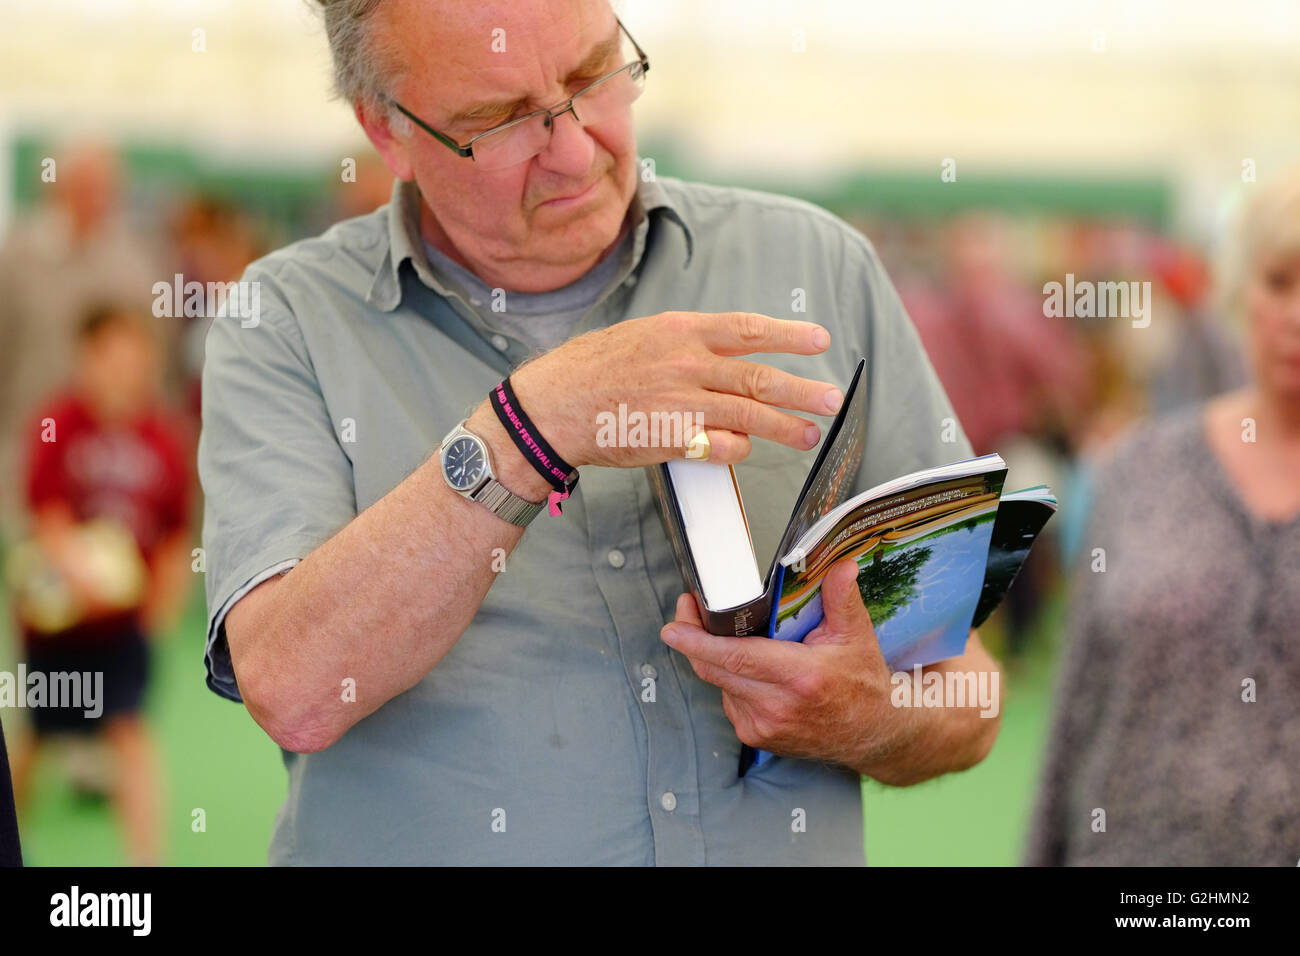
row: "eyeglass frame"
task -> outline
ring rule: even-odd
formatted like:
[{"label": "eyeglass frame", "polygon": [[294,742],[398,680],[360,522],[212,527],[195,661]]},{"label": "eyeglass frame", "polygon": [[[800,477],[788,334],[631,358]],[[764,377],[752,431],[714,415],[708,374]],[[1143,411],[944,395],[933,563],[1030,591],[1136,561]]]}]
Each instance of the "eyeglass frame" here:
[{"label": "eyeglass frame", "polygon": [[615,16],[619,28],[632,44],[638,59],[632,60],[589,84],[555,107],[540,109],[477,134],[463,145],[428,124],[391,97],[384,96],[388,102],[438,141],[464,158],[473,158],[473,144],[478,140],[531,120],[546,113],[548,128],[553,128],[554,120],[573,109],[574,101],[592,89],[612,79],[619,73],[639,64],[643,75],[650,69],[648,57],[619,18]]}]

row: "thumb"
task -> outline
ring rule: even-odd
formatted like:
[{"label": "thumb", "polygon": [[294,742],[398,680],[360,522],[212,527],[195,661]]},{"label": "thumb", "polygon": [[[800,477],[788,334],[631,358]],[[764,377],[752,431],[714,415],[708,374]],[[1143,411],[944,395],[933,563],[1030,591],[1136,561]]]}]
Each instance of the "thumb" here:
[{"label": "thumb", "polygon": [[876,639],[870,616],[863,603],[857,582],[859,570],[856,560],[850,556],[833,563],[822,582],[821,593],[824,618],[821,623],[805,637],[804,644],[829,643],[841,643],[868,638],[874,643]]}]

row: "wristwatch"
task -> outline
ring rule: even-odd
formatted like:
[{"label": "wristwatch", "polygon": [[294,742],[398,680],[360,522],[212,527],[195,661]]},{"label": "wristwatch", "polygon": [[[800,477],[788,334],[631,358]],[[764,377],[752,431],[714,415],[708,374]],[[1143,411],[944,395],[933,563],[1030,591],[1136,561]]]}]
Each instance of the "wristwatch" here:
[{"label": "wristwatch", "polygon": [[443,440],[438,451],[444,479],[451,489],[464,497],[482,504],[495,514],[516,526],[527,526],[547,502],[529,501],[509,491],[495,477],[488,447],[484,441],[465,427],[467,419],[461,421]]}]

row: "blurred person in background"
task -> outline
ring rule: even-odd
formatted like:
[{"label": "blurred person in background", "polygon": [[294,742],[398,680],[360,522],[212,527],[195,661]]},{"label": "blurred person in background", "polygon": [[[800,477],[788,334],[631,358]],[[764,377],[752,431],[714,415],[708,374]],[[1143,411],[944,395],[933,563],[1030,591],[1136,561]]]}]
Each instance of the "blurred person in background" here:
[{"label": "blurred person in background", "polygon": [[1058,539],[1058,562],[1061,567],[1071,565],[1082,546],[1090,508],[1090,472],[1096,453],[1107,446],[1149,411],[1147,391],[1134,375],[1128,363],[1120,352],[1120,340],[1111,335],[1098,332],[1081,336],[1091,383],[1087,403],[1080,408],[1070,440],[1071,454],[1060,482],[1060,501],[1067,502],[1053,522]]},{"label": "blurred person in background", "polygon": [[[1089,387],[1084,353],[1068,319],[1045,315],[1042,296],[1018,278],[1011,267],[1006,223],[992,212],[968,212],[950,223],[945,232],[946,265],[944,287],[899,289],[927,351],[977,454],[1000,453],[1008,464],[1007,489],[1026,487],[1041,483],[1060,489],[1069,432]],[[1015,656],[1022,652],[1046,590],[1057,577],[1053,547],[1040,547],[1032,551],[997,618],[1006,626],[1007,651]],[[1043,532],[1046,540],[1055,539],[1056,529],[1052,524]]]},{"label": "blurred person in background", "polygon": [[1210,283],[1209,266],[1196,249],[1171,242],[1161,242],[1152,249],[1152,270],[1169,295],[1175,333],[1166,356],[1153,367],[1150,384],[1150,406],[1154,414],[1164,414],[1190,403],[1199,402],[1244,386],[1249,378],[1245,359],[1238,344],[1209,305]]},{"label": "blurred person in background", "polygon": [[1094,470],[1091,515],[1073,578],[1066,653],[1056,697],[1056,712],[1025,860],[1036,865],[1295,865],[1300,853],[1300,705],[1300,648],[1294,628],[1300,617],[1300,173],[1299,168],[1249,197],[1223,283],[1226,299],[1247,325],[1253,380],[1243,389],[1137,424],[1109,447]]},{"label": "blurred person in background", "polygon": [[49,398],[23,435],[27,451],[25,483],[32,536],[9,555],[6,570],[21,634],[27,673],[102,673],[101,715],[86,716],[84,707],[32,707],[33,739],[14,754],[14,787],[19,808],[25,806],[36,758],[52,734],[89,734],[103,738],[114,759],[113,795],[132,864],[159,864],[161,784],[153,743],[140,712],[149,670],[148,638],[172,626],[190,590],[189,456],[177,425],[159,405],[160,343],[149,316],[117,305],[90,309],[80,328],[77,369],[71,387]]},{"label": "blurred person in background", "polygon": [[103,143],[83,143],[52,151],[54,181],[41,184],[48,197],[15,223],[0,250],[0,546],[15,535],[21,523],[21,496],[16,492],[22,433],[37,405],[72,374],[77,324],[90,304],[107,299],[147,307],[152,300],[151,285],[163,277],[158,259],[148,244],[130,229],[121,213],[122,174],[116,150]]},{"label": "blurred person in background", "polygon": [[394,178],[381,157],[370,145],[366,145],[353,151],[355,156],[355,177],[351,180],[341,178],[334,190],[336,213],[331,222],[362,215],[372,212],[390,200]]},{"label": "blurred person in background", "polygon": [[[945,289],[931,290],[932,298],[918,305],[912,316],[928,353],[977,454],[1000,451],[1000,444],[1026,435],[1052,441],[1064,431],[1088,383],[1076,336],[1065,319],[1044,316],[1042,296],[1018,279],[1010,267],[1005,224],[993,213],[979,212],[962,215],[946,227]],[[904,299],[910,313],[914,302]]]},{"label": "blurred person in background", "polygon": [[[1194,248],[1125,224],[1119,227],[1098,227],[1076,248],[1090,264],[1080,270],[1103,282],[1107,276],[1131,276],[1140,270],[1154,275],[1152,311],[1158,318],[1136,337],[1123,323],[1084,324],[1082,338],[1093,385],[1087,406],[1079,410],[1072,439],[1074,454],[1061,485],[1062,500],[1070,503],[1054,523],[1064,563],[1072,562],[1082,541],[1089,517],[1090,471],[1093,456],[1132,424],[1148,414],[1163,415],[1243,386],[1249,378],[1241,344],[1210,301],[1210,269],[1203,255]],[[1132,261],[1117,261],[1115,248],[1137,257]],[[1106,236],[1116,240],[1109,249]]]},{"label": "blurred person in background", "polygon": [[339,166],[332,170],[326,185],[329,201],[315,205],[307,217],[307,230],[324,231],[337,222],[367,214],[388,203],[391,197],[394,177],[382,158],[369,142],[362,142],[348,150]]},{"label": "blurred person in background", "polygon": [[[215,196],[192,195],[182,197],[171,217],[169,226],[174,272],[182,275],[186,283],[199,282],[207,289],[212,282],[223,292],[227,284],[238,281],[248,264],[263,255],[266,250],[256,224],[246,212],[231,202]],[[170,343],[177,351],[172,359],[181,380],[181,406],[193,422],[195,437],[200,414],[200,385],[204,353],[204,342],[214,314],[223,304],[220,300],[209,303],[206,316],[176,316],[177,334]]]}]

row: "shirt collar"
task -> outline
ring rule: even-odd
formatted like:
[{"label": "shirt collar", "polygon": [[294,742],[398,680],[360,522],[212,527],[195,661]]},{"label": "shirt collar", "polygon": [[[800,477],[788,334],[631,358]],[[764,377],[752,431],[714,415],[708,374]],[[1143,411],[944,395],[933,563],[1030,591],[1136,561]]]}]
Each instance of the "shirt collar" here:
[{"label": "shirt collar", "polygon": [[[436,277],[431,270],[419,228],[421,196],[415,180],[405,181],[395,178],[388,208],[387,218],[389,250],[374,275],[366,301],[384,311],[392,311],[400,304],[402,293],[401,268],[408,259],[422,282],[445,297],[459,295]],[[688,267],[692,259],[694,238],[689,226],[658,180],[639,177],[637,190],[633,198],[634,214],[637,218],[635,250],[638,262],[644,251],[646,232],[652,215],[660,215],[677,224],[682,230],[687,250],[683,268]],[[642,168],[638,159],[637,170]]]}]

